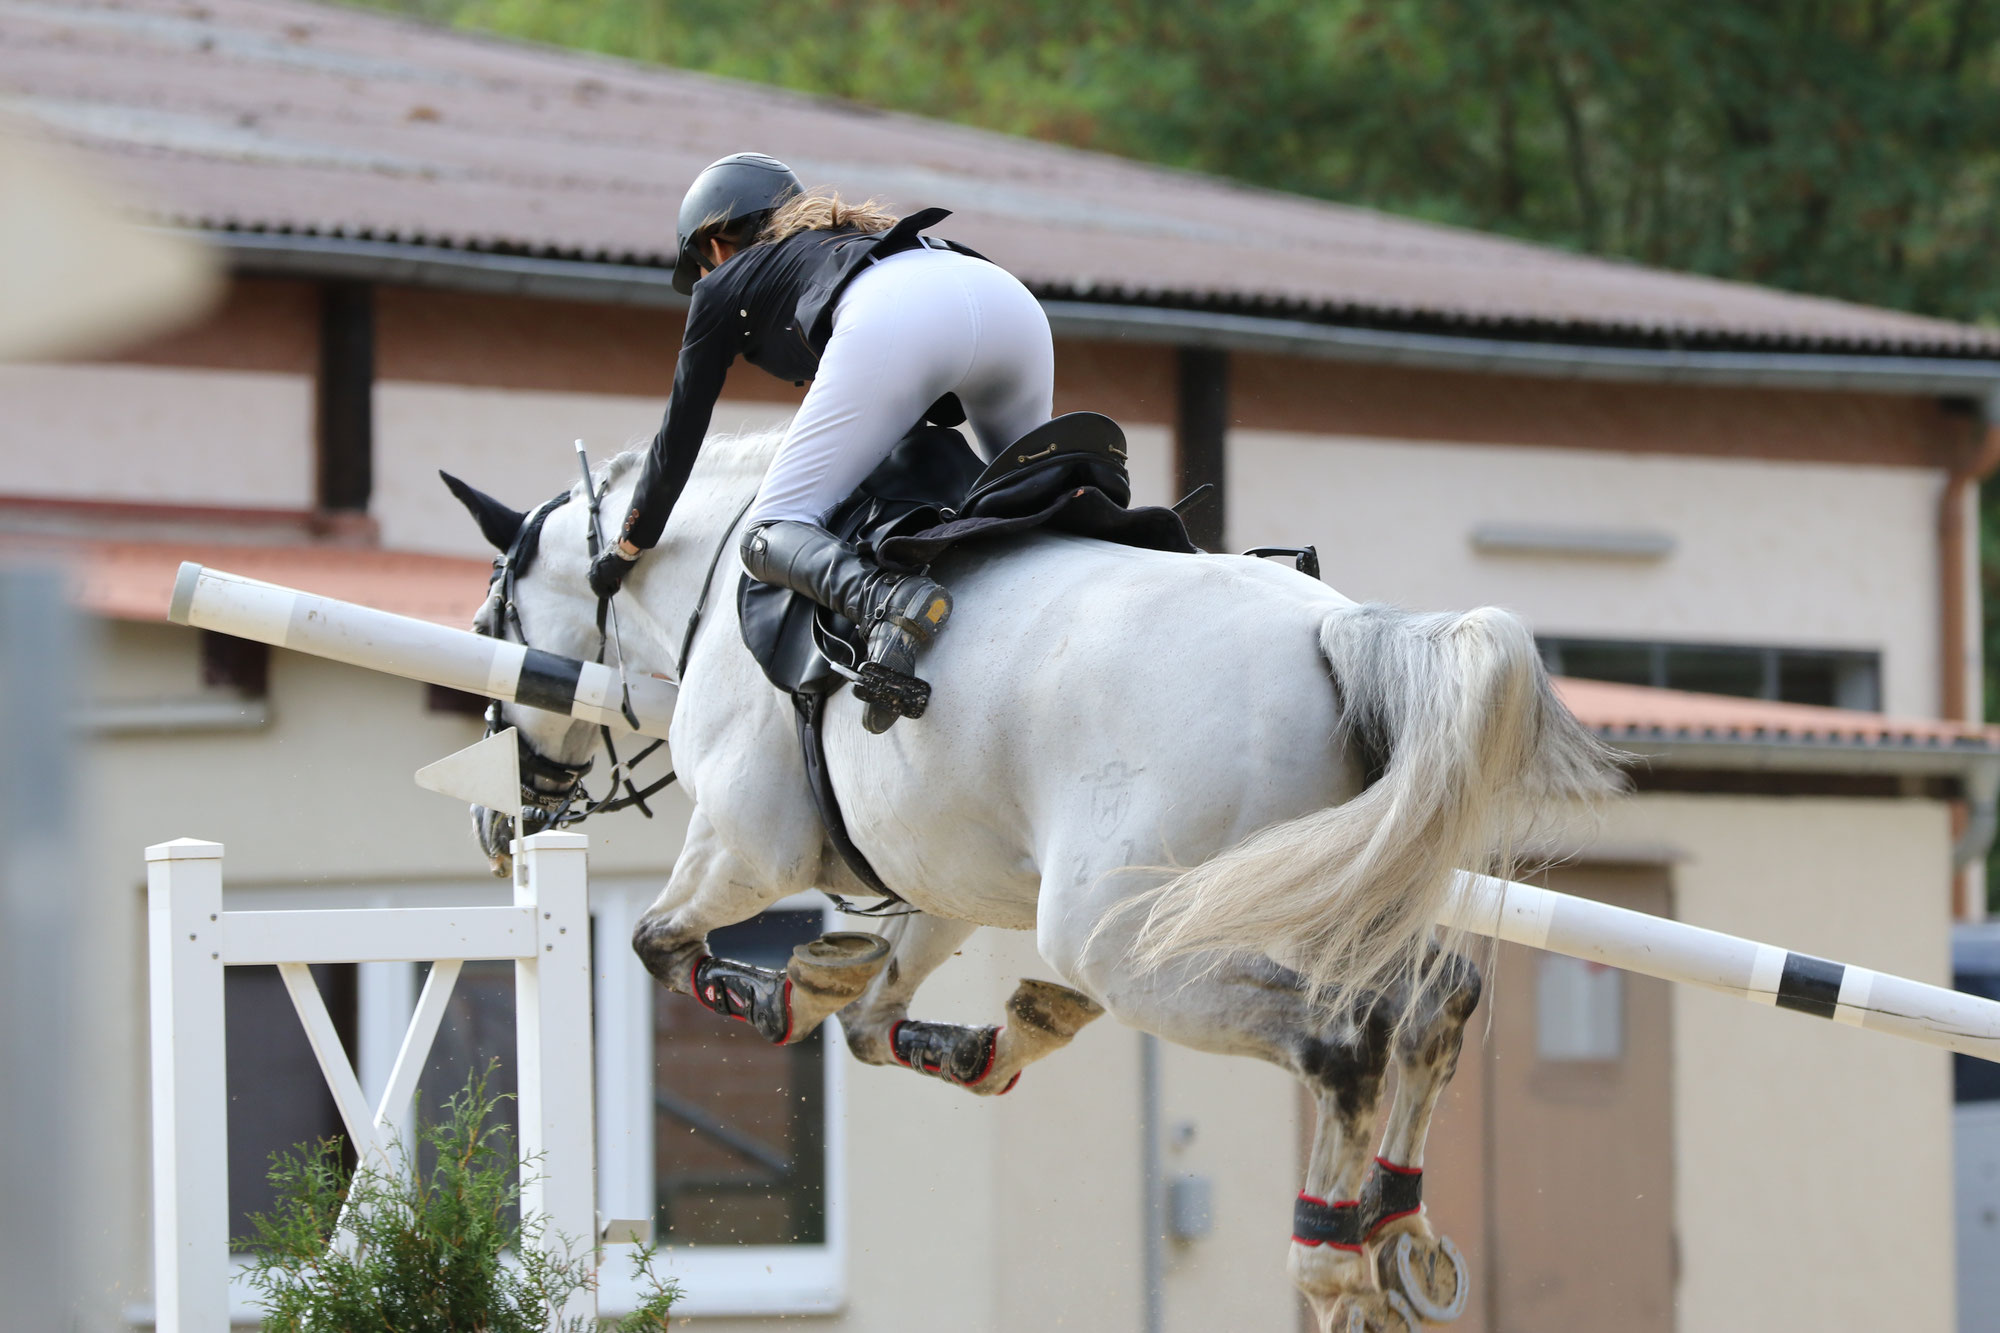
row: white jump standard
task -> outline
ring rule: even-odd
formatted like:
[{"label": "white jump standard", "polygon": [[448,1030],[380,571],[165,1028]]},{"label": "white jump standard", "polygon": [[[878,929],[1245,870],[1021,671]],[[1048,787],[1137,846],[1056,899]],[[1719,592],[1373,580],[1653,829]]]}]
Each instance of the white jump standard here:
[{"label": "white jump standard", "polygon": [[[357,1155],[384,1163],[407,1121],[413,1093],[464,959],[510,959],[514,962],[520,1152],[536,1164],[524,1171],[521,1209],[546,1220],[545,1243],[587,1253],[601,1235],[596,1211],[590,951],[585,836],[546,832],[526,839],[511,906],[243,911],[223,910],[221,844],[184,839],[147,848],[153,1121],[155,1318],[159,1333],[212,1333],[229,1327],[229,1259],[223,967],[275,963],[283,975]],[[369,1107],[310,972],[311,963],[432,962],[433,966],[378,1107]],[[563,1317],[596,1317],[595,1291],[573,1294]]]}]

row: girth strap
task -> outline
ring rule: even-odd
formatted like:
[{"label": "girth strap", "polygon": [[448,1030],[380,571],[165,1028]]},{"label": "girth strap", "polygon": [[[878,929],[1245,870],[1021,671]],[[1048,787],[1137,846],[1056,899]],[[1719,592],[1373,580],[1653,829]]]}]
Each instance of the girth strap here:
[{"label": "girth strap", "polygon": [[895,903],[904,903],[904,899],[887,887],[866,857],[851,839],[833,786],[825,752],[822,724],[827,695],[823,693],[794,693],[793,698],[798,718],[798,731],[811,794],[830,841],[846,865],[868,889]]}]

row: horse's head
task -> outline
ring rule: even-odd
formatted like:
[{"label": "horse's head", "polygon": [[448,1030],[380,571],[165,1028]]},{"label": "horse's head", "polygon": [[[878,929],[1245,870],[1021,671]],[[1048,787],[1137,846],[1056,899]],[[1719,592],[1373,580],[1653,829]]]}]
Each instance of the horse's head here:
[{"label": "horse's head", "polygon": [[[472,623],[474,632],[572,658],[595,660],[603,645],[596,618],[596,601],[587,584],[589,507],[580,485],[527,512],[517,511],[448,474],[439,475],[472,515],[488,542],[498,551],[487,598]],[[597,729],[591,722],[496,700],[486,709],[487,735],[517,728],[524,808],[523,837],[553,825],[573,805],[598,743]],[[512,818],[504,813],[474,805],[472,812],[477,837],[497,876],[511,873]]]}]

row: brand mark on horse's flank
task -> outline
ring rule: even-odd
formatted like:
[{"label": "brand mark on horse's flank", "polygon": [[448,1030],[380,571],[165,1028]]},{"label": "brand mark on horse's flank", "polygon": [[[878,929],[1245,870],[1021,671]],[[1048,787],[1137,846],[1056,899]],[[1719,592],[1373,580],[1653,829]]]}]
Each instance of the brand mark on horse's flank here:
[{"label": "brand mark on horse's flank", "polygon": [[1111,761],[1098,771],[1083,778],[1084,784],[1091,786],[1091,818],[1093,832],[1101,839],[1109,838],[1122,823],[1131,806],[1130,783],[1145,770],[1129,768],[1123,761]]}]

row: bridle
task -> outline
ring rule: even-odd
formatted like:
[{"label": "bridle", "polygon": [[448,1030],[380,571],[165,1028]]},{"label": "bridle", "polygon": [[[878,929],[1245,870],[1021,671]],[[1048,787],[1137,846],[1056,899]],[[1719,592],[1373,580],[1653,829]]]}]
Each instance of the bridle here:
[{"label": "bridle", "polygon": [[[582,781],[595,765],[595,758],[571,765],[541,754],[516,732],[523,804],[521,836],[572,826],[595,814],[635,807],[649,820],[654,814],[646,800],[677,780],[673,770],[641,789],[632,775],[637,766],[665,744],[656,738],[628,759],[620,758],[608,724],[599,724],[601,742],[611,762],[607,794],[593,798]],[[508,550],[494,560],[487,602],[472,627],[476,633],[528,646],[515,595],[518,581],[533,564],[547,517],[570,500],[573,492],[566,490],[534,510],[522,524]],[[608,598],[599,598],[596,620],[599,638],[596,661],[602,665],[617,636]],[[598,496],[585,463],[585,490],[591,510],[587,542],[592,559],[599,549]],[[500,701],[495,699],[484,712],[487,739],[503,731]],[[621,711],[636,730],[637,722],[627,692],[621,692]],[[625,682],[622,643],[617,654],[621,685]]]}]

